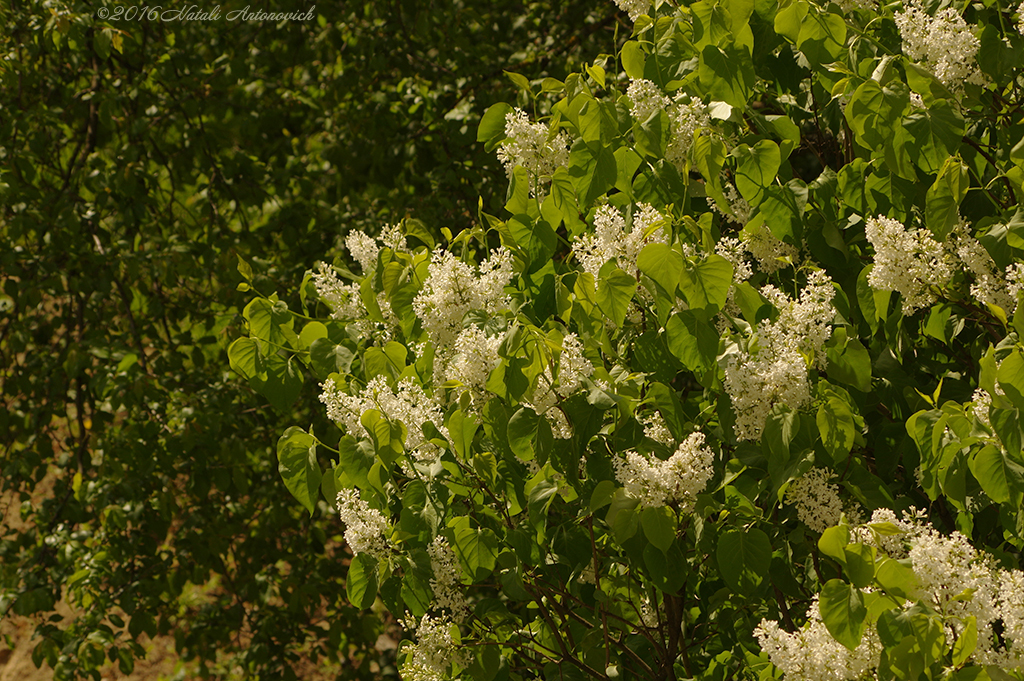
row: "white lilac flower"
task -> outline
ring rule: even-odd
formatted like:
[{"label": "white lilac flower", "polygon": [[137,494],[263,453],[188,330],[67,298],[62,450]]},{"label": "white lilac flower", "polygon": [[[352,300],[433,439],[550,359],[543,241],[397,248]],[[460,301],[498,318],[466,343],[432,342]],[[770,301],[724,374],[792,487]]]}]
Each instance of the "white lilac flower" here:
[{"label": "white lilac flower", "polygon": [[821,468],[812,468],[801,477],[791,482],[786,492],[786,502],[796,506],[798,518],[811,530],[820,533],[840,522],[842,511],[842,503],[839,498],[837,486],[828,481],[833,477],[830,472]]},{"label": "white lilac flower", "polygon": [[903,314],[909,315],[919,308],[928,306],[934,302],[935,296],[930,288],[944,286],[952,278],[953,268],[943,247],[924,229],[908,230],[898,221],[880,215],[876,218],[868,218],[866,226],[866,235],[875,250],[874,264],[868,276],[868,285],[877,290],[898,291],[903,297]]},{"label": "white lilac flower", "polygon": [[969,233],[966,223],[962,221],[951,235],[957,255],[974,278],[974,282],[970,288],[971,294],[984,305],[992,305],[1002,308],[1008,315],[1012,315],[1016,307],[1016,296],[1010,294],[1010,287],[1002,273],[998,272],[997,265],[982,244]]},{"label": "white lilac flower", "polygon": [[453,622],[445,617],[434,618],[425,614],[419,623],[407,622],[407,626],[413,624],[417,642],[406,649],[410,659],[401,667],[402,677],[410,681],[440,681],[447,676],[449,666],[453,664],[466,665],[466,656],[460,651],[451,634]]},{"label": "white lilac flower", "polygon": [[660,412],[656,411],[642,421],[644,428],[644,435],[649,438],[667,447],[675,447],[675,441]]},{"label": "white lilac flower", "polygon": [[564,131],[552,136],[548,125],[541,123],[531,123],[527,113],[517,108],[506,115],[505,133],[507,138],[498,149],[497,154],[500,161],[505,165],[507,173],[511,176],[514,167],[521,166],[536,178],[550,178],[558,167],[567,166],[569,159],[569,139]]},{"label": "white lilac flower", "polygon": [[692,99],[687,95],[681,94],[676,96],[668,110],[669,117],[671,124],[671,134],[664,158],[682,171],[688,165],[690,149],[697,134],[711,129],[711,120],[706,107],[698,100]]},{"label": "white lilac flower", "polygon": [[[753,211],[748,202],[740,196],[734,186],[729,182],[724,180],[722,183],[723,187],[723,195],[729,206],[729,213],[723,212],[716,201],[711,197],[707,197],[706,201],[711,209],[720,214],[724,218],[743,227],[749,220]],[[757,233],[754,233],[751,238],[757,238]],[[777,265],[774,269],[778,269]]]},{"label": "white lilac flower", "polygon": [[1016,13],[1017,11],[1018,17],[1016,26],[1017,32],[1024,36],[1024,1],[1017,8]]},{"label": "white lilac flower", "polygon": [[397,391],[392,390],[382,375],[372,378],[360,395],[349,395],[341,392],[331,378],[321,385],[323,390],[319,400],[326,405],[328,419],[344,426],[348,434],[356,436],[370,436],[360,422],[363,415],[368,410],[376,409],[387,419],[400,422],[405,425],[407,432],[405,447],[408,454],[416,460],[426,462],[436,458],[437,449],[427,441],[422,429],[424,423],[430,422],[442,433],[446,432],[443,423],[443,413],[436,401],[425,393],[421,387],[408,378],[403,379],[398,385]]},{"label": "white lilac flower", "polygon": [[759,438],[768,414],[775,405],[782,404],[797,410],[810,402],[809,365],[824,369],[826,361],[823,345],[831,335],[831,323],[836,313],[831,301],[834,294],[832,282],[822,270],[809,275],[808,283],[797,300],[792,300],[770,285],[763,287],[761,293],[780,311],[776,321],[762,320],[747,350],[729,356],[725,364],[725,386],[733,405],[736,416],[735,434],[738,440],[754,440]]},{"label": "white lilac flower", "polygon": [[615,0],[616,5],[623,11],[627,12],[631,21],[635,21],[641,16],[647,12],[652,4],[652,0]]},{"label": "white lilac flower", "polygon": [[650,205],[641,203],[635,212],[631,231],[627,232],[624,218],[619,210],[609,205],[600,206],[595,213],[593,234],[584,236],[573,242],[573,253],[583,269],[593,275],[596,279],[602,266],[609,260],[614,259],[619,268],[632,275],[638,274],[636,262],[640,251],[647,245],[653,243],[668,243],[668,234],[665,228],[666,219]]},{"label": "white lilac flower", "polygon": [[464,620],[470,614],[471,608],[465,594],[465,589],[461,583],[462,573],[458,561],[452,548],[443,536],[437,535],[427,549],[430,559],[433,576],[430,583],[433,591],[436,607],[449,610],[456,621]]},{"label": "white lilac flower", "polygon": [[770,274],[787,266],[792,261],[796,259],[799,253],[797,248],[776,238],[766,224],[762,224],[754,231],[743,231],[742,236],[745,247],[757,261],[759,269],[766,274]]},{"label": "white lilac flower", "polygon": [[625,458],[617,458],[614,462],[616,478],[628,495],[639,500],[643,507],[658,507],[677,502],[683,511],[692,509],[698,493],[702,491],[713,475],[713,454],[710,448],[704,446],[704,434],[694,432],[684,440],[669,459],[663,460],[642,455],[634,451],[627,452]]},{"label": "white lilac flower", "polygon": [[670,105],[672,100],[668,97],[662,94],[660,88],[650,80],[644,79],[631,79],[630,84],[627,89],[627,96],[632,104],[630,111],[633,119],[638,123],[644,123],[656,113],[666,109]]},{"label": "white lilac flower", "polygon": [[332,318],[347,320],[358,320],[364,318],[367,313],[360,296],[359,286],[355,284],[345,284],[340,280],[334,267],[324,262],[319,262],[313,276],[313,282],[319,297],[332,311]]},{"label": "white lilac flower", "polygon": [[768,655],[773,665],[783,672],[787,681],[849,681],[866,677],[878,664],[881,652],[881,645],[875,627],[867,627],[860,643],[852,652],[832,637],[821,619],[818,600],[816,596],[806,614],[808,622],[799,631],[792,633],[782,630],[776,622],[764,619],[753,632],[761,647]]},{"label": "white lilac flower", "polygon": [[904,11],[895,13],[894,18],[901,35],[903,52],[909,58],[923,63],[946,87],[955,92],[962,90],[965,83],[984,84],[986,79],[977,66],[975,58],[981,43],[956,8],[950,7],[940,11],[933,18],[928,15],[920,0],[908,0],[904,5]]},{"label": "white lilac flower", "polygon": [[436,348],[441,351],[452,346],[462,329],[463,318],[468,311],[477,310],[493,313],[506,309],[510,305],[508,296],[504,294],[504,288],[510,281],[513,274],[511,256],[504,248],[499,248],[474,271],[473,267],[461,261],[448,251],[435,252],[429,265],[427,279],[422,289],[413,302],[413,309]]},{"label": "white lilac flower", "polygon": [[[501,359],[497,353],[502,341],[501,337],[488,336],[480,329],[474,326],[470,326],[460,332],[454,343],[454,354],[447,363],[446,380],[459,381],[477,394],[483,394],[490,372],[500,364]],[[438,359],[434,360],[439,364]]]},{"label": "white lilac flower", "polygon": [[359,263],[361,268],[364,273],[368,272],[375,266],[379,251],[377,240],[361,231],[353,231],[346,238],[345,244],[347,249],[353,258]]},{"label": "white lilac flower", "polygon": [[345,525],[344,540],[355,554],[366,553],[381,561],[387,560],[392,548],[388,536],[392,530],[384,516],[361,498],[358,489],[343,489],[337,493],[337,502],[340,519]]},{"label": "white lilac flower", "polygon": [[582,384],[582,380],[591,376],[594,372],[594,368],[591,362],[583,354],[583,344],[573,332],[564,336],[562,343],[562,349],[559,359],[557,384],[555,388],[559,395],[567,397],[576,392]]}]

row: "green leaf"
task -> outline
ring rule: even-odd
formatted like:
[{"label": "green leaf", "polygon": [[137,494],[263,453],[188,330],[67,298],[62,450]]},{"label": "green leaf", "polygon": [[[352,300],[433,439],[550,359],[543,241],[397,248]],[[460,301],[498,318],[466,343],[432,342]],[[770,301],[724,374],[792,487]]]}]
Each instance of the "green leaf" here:
[{"label": "green leaf", "polygon": [[379,411],[375,409],[368,409],[361,414],[360,422],[367,432],[374,445],[375,453],[385,465],[389,466],[395,462],[404,450],[405,430],[409,428],[421,428],[423,424],[411,423],[404,426],[400,422],[389,420]]},{"label": "green leaf", "polygon": [[830,397],[822,402],[818,410],[816,420],[823,444],[836,463],[844,461],[852,447],[855,431],[855,422],[853,413],[845,402],[834,397]]},{"label": "green leaf", "polygon": [[958,152],[964,135],[964,121],[956,108],[949,105],[945,99],[939,99],[925,109],[914,109],[904,120],[903,126],[907,131],[914,143],[914,162],[927,174],[937,174],[948,157]]},{"label": "green leaf", "polygon": [[954,643],[952,651],[952,662],[954,667],[959,667],[963,665],[975,650],[978,640],[978,634],[976,618],[973,616],[968,616],[965,620],[966,624]]},{"label": "green leaf", "polygon": [[464,415],[461,410],[457,410],[450,415],[447,425],[448,434],[458,455],[464,460],[468,459],[474,436],[479,426],[478,420],[473,415]]},{"label": "green leaf", "polygon": [[590,144],[578,139],[571,149],[569,161],[569,173],[576,190],[576,194],[582,205],[590,205],[615,186],[617,175],[616,158],[611,150],[599,144]]},{"label": "green leaf", "polygon": [[525,461],[533,460],[536,455],[543,453],[545,458],[552,445],[553,437],[550,426],[546,418],[537,415],[533,409],[528,407],[522,407],[509,419],[507,432],[509,445],[518,458]]},{"label": "green leaf", "polygon": [[752,147],[744,145],[737,148],[732,154],[739,159],[736,175],[736,186],[742,196],[753,206],[759,204],[765,189],[774,183],[781,164],[781,157],[780,150],[777,144],[770,140],[762,140]]},{"label": "green leaf", "polygon": [[1013,404],[1019,410],[1024,410],[1024,357],[1019,348],[1015,348],[1012,352],[1002,360],[998,368],[997,378],[999,385]]},{"label": "green leaf", "polygon": [[969,467],[972,473],[987,495],[996,503],[1008,503],[1013,497],[1013,493],[1019,494],[1024,492],[1024,467],[1009,458],[1002,448],[991,445],[986,445],[969,460]]},{"label": "green leaf", "polygon": [[649,507],[644,509],[641,515],[641,524],[645,535],[650,542],[663,552],[667,551],[674,541],[677,529],[676,517],[673,511],[664,505],[660,507]]},{"label": "green leaf", "polygon": [[642,249],[637,258],[637,266],[640,271],[650,278],[670,296],[675,296],[679,281],[679,274],[683,267],[683,259],[680,253],[663,243],[650,243]]},{"label": "green leaf", "polygon": [[378,562],[375,557],[367,553],[360,553],[355,555],[351,561],[346,578],[346,589],[349,601],[354,606],[362,610],[369,609],[376,599],[378,587]]},{"label": "green leaf", "polygon": [[728,530],[720,536],[716,553],[720,574],[728,586],[737,594],[749,594],[757,588],[768,574],[771,561],[771,545],[768,536],[763,532],[755,528],[745,532],[737,529]]},{"label": "green leaf", "polygon": [[638,42],[634,41],[627,41],[623,46],[620,53],[620,57],[623,68],[628,76],[633,79],[640,79],[644,77],[644,72],[646,59],[646,55]]},{"label": "green leaf", "polygon": [[818,541],[818,548],[824,554],[840,562],[845,564],[846,558],[846,548],[849,543],[849,526],[841,524],[827,528],[822,534]]},{"label": "green leaf", "polygon": [[833,638],[850,650],[854,650],[859,644],[865,627],[867,611],[860,590],[838,579],[833,579],[826,583],[822,589],[819,601],[819,607],[824,624]]},{"label": "green leaf", "polygon": [[671,137],[671,123],[667,113],[663,110],[656,113],[648,121],[634,121],[632,128],[637,152],[644,156],[653,159],[663,158]]},{"label": "green leaf", "polygon": [[253,277],[253,271],[251,267],[241,256],[236,254],[238,261],[237,267],[238,271],[246,281],[251,282]]},{"label": "green leaf", "polygon": [[611,503],[617,489],[616,484],[610,480],[601,480],[595,487],[591,495],[591,499],[589,505],[589,510],[593,512]]},{"label": "green leaf", "polygon": [[753,62],[747,49],[733,45],[728,45],[724,48],[713,45],[706,45],[700,53],[698,75],[701,86],[707,91],[712,100],[723,101],[738,109],[745,107],[756,80]]},{"label": "green leaf", "polygon": [[249,323],[250,336],[269,341],[275,345],[283,347],[293,347],[298,345],[298,338],[292,329],[294,322],[294,318],[284,301],[273,302],[262,298],[256,298],[244,308],[243,315]]},{"label": "green leaf", "polygon": [[759,209],[772,234],[778,239],[793,244],[800,245],[803,235],[802,210],[792,189],[788,186],[769,186],[764,192]]},{"label": "green leaf", "polygon": [[250,379],[250,383],[264,395],[276,410],[287,413],[301,393],[304,382],[304,378],[300,367],[295,357],[285,358],[277,354],[272,354],[265,359],[266,372],[264,376],[260,376]]},{"label": "green leaf", "polygon": [[797,43],[799,49],[806,56],[812,67],[816,67],[833,62],[844,52],[846,41],[846,24],[841,16],[835,14],[823,12],[813,8],[804,15],[801,22]]},{"label": "green leaf", "polygon": [[869,79],[860,85],[850,98],[844,113],[846,119],[858,143],[871,150],[880,149],[895,135],[895,128],[899,124],[902,112],[909,102],[909,95],[905,99],[893,92],[884,88],[875,80]]},{"label": "green leaf", "polygon": [[494,532],[486,528],[475,528],[470,526],[470,521],[468,517],[460,517],[453,526],[454,532],[454,551],[468,574],[473,576],[474,582],[482,581],[493,571],[499,547],[498,539]]},{"label": "green leaf", "polygon": [[597,282],[596,300],[601,311],[619,327],[621,328],[625,320],[627,311],[637,286],[636,279],[615,266],[603,268]]},{"label": "green leaf", "polygon": [[[525,252],[527,259],[527,271],[532,272],[547,263],[556,250],[558,239],[555,232],[547,221],[542,219],[532,220],[525,214],[518,214],[511,218],[506,223],[517,243]],[[549,197],[553,204],[554,200]]]},{"label": "green leaf", "polygon": [[857,588],[866,588],[871,584],[875,573],[875,551],[873,547],[859,543],[847,545],[844,549],[845,556],[846,574]]},{"label": "green leaf", "polygon": [[678,358],[686,368],[695,373],[702,373],[713,367],[717,358],[719,343],[719,334],[711,323],[700,319],[693,311],[685,310],[671,316],[664,327],[669,351]]},{"label": "green leaf", "polygon": [[484,143],[486,152],[492,152],[505,137],[506,115],[512,112],[513,108],[505,102],[500,102],[489,107],[482,117],[477,132],[477,141]]},{"label": "green leaf", "polygon": [[719,255],[711,254],[700,264],[694,265],[688,261],[684,261],[684,266],[680,273],[680,289],[686,298],[691,310],[707,310],[711,315],[724,308],[733,275],[733,267],[729,261]]},{"label": "green leaf", "polygon": [[933,185],[928,189],[925,204],[925,223],[938,241],[943,241],[959,220],[959,207],[969,188],[968,168],[957,157],[949,157],[944,163]]},{"label": "green leaf", "polygon": [[331,373],[348,374],[350,370],[354,355],[349,349],[342,345],[337,344],[327,338],[318,338],[310,344],[310,360],[313,370],[321,381],[326,380]]},{"label": "green leaf", "polygon": [[265,362],[259,351],[259,345],[256,340],[249,338],[238,338],[228,347],[228,355],[231,368],[247,379],[253,379],[266,376],[266,367]]},{"label": "green leaf", "polygon": [[917,591],[918,583],[916,575],[912,567],[892,558],[884,558],[875,565],[875,580],[886,592],[899,598],[908,598]]},{"label": "green leaf", "polygon": [[322,477],[322,473],[316,457],[316,439],[298,427],[289,427],[278,441],[277,450],[279,470],[287,488],[312,516],[314,510]]},{"label": "green leaf", "polygon": [[848,340],[844,346],[825,347],[828,361],[826,371],[830,380],[848,385],[864,392],[870,391],[872,370],[870,356],[866,348],[855,337]]}]

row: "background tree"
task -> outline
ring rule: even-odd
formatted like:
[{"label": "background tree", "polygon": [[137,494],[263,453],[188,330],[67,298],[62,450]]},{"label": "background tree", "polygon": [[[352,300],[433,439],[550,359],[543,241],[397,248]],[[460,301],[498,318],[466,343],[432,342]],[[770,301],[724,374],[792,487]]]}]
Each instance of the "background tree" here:
[{"label": "background tree", "polygon": [[[479,194],[497,195],[504,170],[474,142],[478,118],[490,104],[515,92],[501,70],[512,67],[529,78],[562,77],[581,55],[613,51],[617,16],[610,5],[468,2],[425,7],[415,2],[320,5],[309,22],[249,23],[222,18],[245,3],[223,3],[220,21],[165,21],[110,2],[11,2],[0,9],[2,36],[0,151],[6,162],[0,176],[0,352],[3,357],[0,476],[7,511],[0,535],[0,613],[32,616],[37,623],[33,660],[53,667],[56,678],[93,677],[111,660],[127,672],[141,653],[140,636],[173,635],[178,654],[201,675],[291,675],[322,659],[343,661],[346,678],[395,674],[390,653],[374,650],[382,621],[344,603],[346,560],[329,538],[338,530],[331,514],[307,518],[284,497],[272,445],[287,423],[322,420],[307,377],[286,366],[291,393],[270,403],[226,371],[225,347],[243,328],[237,257],[252,263],[254,283],[262,290],[287,289],[309,262],[323,257],[352,228],[375,229],[413,213],[434,231],[470,225]],[[50,617],[62,597],[72,605],[72,618]],[[311,6],[287,1],[274,10],[305,12]]]}]

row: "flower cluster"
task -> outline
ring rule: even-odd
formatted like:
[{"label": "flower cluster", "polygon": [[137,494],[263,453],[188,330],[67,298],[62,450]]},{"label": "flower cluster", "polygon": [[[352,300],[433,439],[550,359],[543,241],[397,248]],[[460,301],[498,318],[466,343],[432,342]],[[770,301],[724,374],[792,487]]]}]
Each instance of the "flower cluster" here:
[{"label": "flower cluster", "polygon": [[497,154],[500,161],[505,165],[507,173],[511,176],[514,166],[521,166],[536,178],[550,178],[558,167],[567,166],[569,158],[569,139],[564,131],[553,135],[548,125],[541,123],[531,123],[527,113],[517,108],[506,115],[505,133],[507,138],[498,149]]},{"label": "flower cluster", "polygon": [[810,529],[820,533],[839,523],[842,515],[842,505],[838,493],[838,487],[828,481],[833,477],[830,472],[821,468],[812,468],[807,473],[790,483],[786,496],[787,502],[796,506],[798,518]]},{"label": "flower cluster", "polygon": [[1017,263],[1011,264],[1004,273],[999,272],[996,264],[989,253],[979,241],[969,234],[966,224],[962,221],[951,235],[957,255],[974,278],[974,282],[970,288],[971,294],[982,304],[996,306],[1004,310],[1008,316],[1013,314],[1017,306],[1017,295],[1022,287],[1022,274],[1024,274],[1024,265]]},{"label": "flower cluster", "polygon": [[437,607],[449,610],[456,621],[460,621],[469,616],[471,609],[461,582],[462,573],[459,564],[452,548],[446,539],[439,534],[427,548],[433,574],[431,585]]},{"label": "flower cluster", "polygon": [[1021,2],[1016,11],[1018,15],[1018,18],[1016,26],[1017,31],[1022,35],[1024,35],[1024,2]]},{"label": "flower cluster", "polygon": [[868,276],[868,285],[877,290],[897,291],[902,295],[904,315],[912,314],[916,309],[930,305],[936,299],[930,287],[943,287],[953,276],[953,267],[942,245],[934,240],[925,229],[908,230],[898,221],[880,215],[876,218],[868,218],[866,226],[866,235],[875,250],[874,264]]},{"label": "flower cluster", "polygon": [[713,198],[707,196],[707,203],[712,210],[720,214],[724,218],[737,224],[742,227],[749,221],[752,213],[752,209],[748,202],[739,195],[736,189],[731,183],[727,181],[723,183],[723,195],[727,202],[729,207],[729,212],[725,213]]},{"label": "flower cluster", "polygon": [[562,350],[559,358],[556,391],[563,397],[567,397],[576,392],[581,385],[584,378],[589,378],[594,372],[594,368],[590,360],[583,356],[583,344],[573,332],[563,337],[562,344]]},{"label": "flower cluster", "polygon": [[658,86],[650,80],[644,79],[631,79],[630,84],[627,89],[627,95],[632,105],[630,111],[632,118],[639,123],[645,123],[655,114],[667,108],[671,103],[671,99],[663,94]]},{"label": "flower cluster", "polygon": [[449,666],[454,663],[464,665],[467,661],[452,637],[453,622],[447,618],[433,618],[425,614],[419,623],[405,621],[406,626],[415,630],[417,642],[408,648],[408,661],[402,667],[402,677],[411,681],[439,681],[446,678]]},{"label": "flower cluster", "polygon": [[613,206],[605,205],[597,209],[594,220],[595,234],[581,237],[573,245],[573,253],[586,272],[592,274],[596,279],[601,268],[608,260],[615,259],[619,268],[632,275],[637,275],[637,257],[644,246],[653,243],[667,243],[669,239],[665,218],[650,205],[639,203],[633,218],[632,229],[627,232],[625,220],[620,211]]},{"label": "flower cluster", "polygon": [[616,5],[622,10],[628,13],[630,20],[635,22],[638,18],[647,12],[652,4],[652,0],[615,0]]},{"label": "flower cluster", "polygon": [[774,322],[766,319],[759,324],[756,335],[747,350],[731,356],[725,362],[725,387],[732,401],[736,416],[735,434],[739,440],[751,440],[759,438],[766,418],[774,405],[781,403],[797,410],[811,400],[808,364],[821,368],[825,366],[824,344],[831,335],[831,322],[836,313],[832,303],[834,292],[831,280],[823,271],[815,271],[810,277],[798,300],[793,300],[771,285],[763,287],[761,292],[779,311],[779,317]]},{"label": "flower cluster", "polygon": [[[490,372],[500,364],[501,359],[498,353],[502,338],[489,336],[476,326],[469,326],[457,336],[454,346],[454,354],[447,363],[446,380],[457,381],[478,395],[483,394]],[[434,360],[439,366],[441,361]]]},{"label": "flower cluster", "polygon": [[360,395],[349,395],[342,392],[330,378],[321,385],[323,390],[319,399],[326,406],[328,418],[344,426],[349,434],[369,435],[361,423],[361,418],[367,410],[376,409],[387,419],[400,422],[405,425],[407,431],[405,447],[412,457],[421,461],[427,461],[436,457],[436,447],[423,445],[427,443],[421,426],[430,421],[441,433],[445,432],[441,407],[408,377],[398,384],[397,392],[392,390],[382,375],[378,375],[370,381]]},{"label": "flower cluster", "polygon": [[503,293],[513,274],[511,254],[502,247],[491,253],[490,257],[480,265],[478,273],[469,265],[461,261],[448,251],[435,252],[429,265],[427,279],[422,289],[413,302],[414,311],[421,321],[436,349],[441,350],[453,346],[463,326],[463,318],[468,311],[477,310],[493,313],[506,309],[510,299]]},{"label": "flower cluster", "polygon": [[361,498],[358,489],[343,489],[337,493],[337,502],[340,518],[346,527],[344,535],[345,542],[349,545],[354,554],[368,553],[380,561],[386,561],[391,551],[391,545],[387,537],[390,533],[391,529],[385,517]]},{"label": "flower cluster", "polygon": [[894,18],[901,35],[903,52],[910,58],[924,63],[946,87],[955,92],[962,90],[965,83],[984,85],[985,79],[978,67],[975,58],[981,43],[958,11],[952,7],[942,10],[934,17],[928,16],[920,0],[909,0],[905,3],[903,12],[897,12]]},{"label": "flower cluster", "polygon": [[359,286],[355,284],[345,284],[341,282],[334,267],[324,262],[319,262],[312,279],[320,300],[326,304],[332,311],[332,318],[343,320],[360,320],[366,317],[366,309],[361,300]]},{"label": "flower cluster", "polygon": [[763,620],[753,632],[761,647],[768,655],[772,663],[786,675],[787,681],[850,681],[863,678],[878,665],[881,652],[881,646],[877,632],[871,627],[866,630],[860,644],[852,651],[834,639],[829,633],[820,615],[818,600],[816,596],[806,614],[807,622],[801,630],[791,633],[782,630],[776,621]]},{"label": "flower cluster", "polygon": [[706,107],[698,100],[691,99],[688,95],[680,93],[674,99],[664,95],[656,84],[646,79],[632,79],[626,93],[632,105],[630,111],[633,119],[640,124],[647,122],[652,116],[663,110],[667,112],[671,130],[669,141],[665,155],[665,159],[681,170],[687,165],[691,146],[695,137],[699,132],[711,129],[711,120]]},{"label": "flower cluster", "polygon": [[713,451],[704,445],[704,434],[694,432],[684,440],[673,455],[667,460],[652,459],[633,451],[627,452],[626,458],[614,460],[616,478],[629,496],[638,499],[643,507],[659,507],[678,502],[681,510],[691,510],[696,500],[696,495],[703,490],[713,475]]},{"label": "flower cluster", "polygon": [[746,248],[757,261],[759,269],[766,274],[770,274],[786,267],[796,259],[799,253],[797,248],[776,238],[766,224],[762,224],[754,230],[744,230],[742,236]]}]

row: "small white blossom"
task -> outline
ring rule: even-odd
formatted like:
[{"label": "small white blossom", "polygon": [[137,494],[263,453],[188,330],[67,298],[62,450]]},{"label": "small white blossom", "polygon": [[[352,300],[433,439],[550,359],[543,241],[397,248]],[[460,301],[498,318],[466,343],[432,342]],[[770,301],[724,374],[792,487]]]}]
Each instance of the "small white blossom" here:
[{"label": "small white blossom", "polygon": [[332,311],[332,318],[346,320],[358,320],[364,318],[367,314],[366,309],[361,300],[359,286],[355,284],[345,284],[340,280],[334,267],[324,262],[318,262],[316,271],[313,276],[313,282],[319,297]]},{"label": "small white blossom", "polygon": [[369,437],[368,433],[361,423],[361,418],[366,411],[376,409],[387,419],[400,422],[405,425],[407,432],[405,447],[410,456],[419,461],[431,461],[436,457],[437,449],[427,441],[422,429],[424,423],[430,422],[442,433],[446,432],[443,423],[443,414],[440,406],[409,378],[403,379],[398,385],[397,391],[392,390],[382,375],[378,375],[370,381],[360,395],[350,395],[340,392],[332,378],[323,383],[320,401],[326,406],[328,418],[344,426],[350,435]]},{"label": "small white blossom", "polygon": [[479,395],[486,391],[486,383],[491,371],[499,365],[501,360],[497,352],[503,340],[499,337],[490,337],[474,325],[463,330],[456,339],[454,346],[454,354],[447,364],[447,380],[459,381]]},{"label": "small white blossom", "polygon": [[510,177],[514,167],[521,166],[536,178],[550,178],[558,167],[568,166],[570,140],[564,131],[552,136],[548,125],[541,123],[531,123],[526,113],[517,108],[506,115],[505,135],[508,139],[498,148],[497,155],[506,168],[507,173]]},{"label": "small white blossom", "polygon": [[653,243],[667,243],[669,235],[666,229],[666,218],[650,205],[641,203],[637,205],[631,231],[627,232],[625,220],[619,210],[609,204],[597,208],[594,220],[595,232],[591,235],[583,236],[573,244],[573,253],[585,271],[597,278],[601,268],[608,260],[614,259],[619,268],[634,276],[638,273],[637,258],[641,250],[647,245]]},{"label": "small white blossom", "polygon": [[796,506],[798,517],[808,528],[819,533],[839,523],[842,515],[842,503],[839,498],[837,486],[829,482],[832,476],[830,472],[821,468],[812,468],[801,477],[791,482],[786,494],[786,502]]},{"label": "small white blossom", "polygon": [[644,428],[644,435],[649,438],[667,447],[674,447],[675,443],[674,439],[665,422],[660,412],[656,411],[642,421]]},{"label": "small white blossom", "polygon": [[770,274],[789,265],[792,261],[796,259],[799,253],[797,248],[776,238],[771,232],[767,225],[763,224],[754,231],[744,231],[742,236],[745,247],[758,262],[759,269],[766,274]]},{"label": "small white blossom", "polygon": [[452,621],[447,618],[433,618],[425,614],[418,625],[414,626],[417,642],[413,645],[405,649],[408,653],[407,661],[401,669],[403,679],[410,681],[440,681],[448,675],[449,666],[454,663],[466,666],[466,656],[460,651],[451,634]]},{"label": "small white blossom", "polygon": [[880,215],[876,218],[868,218],[866,226],[866,235],[875,250],[874,264],[868,276],[868,283],[874,289],[900,292],[903,299],[903,314],[909,315],[919,308],[931,305],[936,298],[930,287],[942,287],[952,278],[953,269],[942,245],[935,241],[925,229],[907,230],[897,221]]},{"label": "small white blossom", "polygon": [[984,84],[986,79],[978,68],[975,58],[981,43],[956,8],[950,7],[940,11],[933,17],[928,16],[920,0],[908,0],[904,4],[904,11],[895,13],[894,18],[901,35],[903,52],[909,58],[923,63],[948,88],[954,92],[962,91],[964,83]]},{"label": "small white blossom", "polygon": [[[712,210],[720,214],[724,218],[741,226],[746,225],[750,218],[753,211],[748,202],[740,196],[734,186],[727,181],[723,183],[723,195],[729,205],[729,213],[724,213],[714,199],[710,197],[706,199],[709,206]],[[758,233],[754,233],[750,238],[763,238]]]},{"label": "small white blossom", "polygon": [[647,12],[652,4],[652,0],[615,0],[616,5],[623,11],[627,12],[631,21],[635,21],[641,16]]},{"label": "small white blossom", "polygon": [[593,365],[583,354],[583,345],[575,334],[571,333],[563,337],[561,353],[558,364],[558,376],[556,390],[563,397],[567,397],[577,391],[581,385],[583,379],[591,376],[594,371]]},{"label": "small white blossom", "polygon": [[423,288],[413,301],[413,310],[422,322],[436,348],[440,351],[452,346],[462,329],[463,318],[468,311],[477,310],[493,313],[506,309],[510,303],[503,290],[513,275],[511,254],[503,248],[498,248],[478,267],[478,273],[469,265],[461,261],[448,251],[439,251],[434,253]]},{"label": "small white blossom", "polygon": [[340,518],[346,527],[344,537],[354,554],[368,553],[380,561],[386,561],[391,551],[391,544],[387,537],[391,531],[390,525],[384,516],[361,498],[358,489],[343,489],[337,493],[337,503]]},{"label": "small white blossom", "polygon": [[881,652],[881,646],[877,632],[873,627],[867,627],[860,643],[852,652],[834,639],[829,633],[820,616],[818,597],[816,596],[807,612],[807,622],[800,631],[789,633],[781,629],[775,621],[763,620],[753,633],[773,664],[785,674],[786,681],[851,681],[866,677],[878,664]]},{"label": "small white blossom", "polygon": [[379,251],[376,240],[361,231],[353,231],[347,237],[345,243],[349,252],[355,260],[359,263],[361,268],[364,273],[368,272],[375,266]]},{"label": "small white blossom", "polygon": [[1018,16],[1016,27],[1017,31],[1022,35],[1024,35],[1024,1],[1017,8],[1016,12]]},{"label": "small white blossom", "polygon": [[634,120],[639,123],[644,123],[656,113],[666,109],[670,105],[672,100],[668,97],[662,94],[660,88],[650,80],[644,79],[631,79],[627,92],[627,96],[632,104],[630,111]]},{"label": "small white blossom", "polygon": [[466,619],[470,613],[471,608],[465,594],[465,589],[461,583],[462,574],[460,566],[452,548],[443,536],[437,535],[427,549],[431,562],[431,567],[433,574],[431,585],[437,607],[449,610],[455,620],[460,621]]},{"label": "small white blossom", "polygon": [[627,452],[625,458],[615,458],[614,465],[616,478],[629,496],[638,499],[643,507],[659,507],[678,502],[682,511],[693,509],[697,494],[703,490],[713,475],[713,453],[710,448],[704,446],[704,434],[693,433],[684,440],[673,455],[664,461],[642,455],[634,451]]},{"label": "small white blossom", "polygon": [[1017,304],[1016,296],[1011,294],[1009,285],[1002,273],[998,272],[997,265],[982,244],[968,232],[966,223],[962,221],[951,235],[957,255],[974,278],[974,282],[970,288],[971,294],[982,304],[1000,307],[1009,315],[1013,314]]},{"label": "small white blossom", "polygon": [[671,124],[671,134],[664,158],[682,171],[688,164],[690,151],[697,133],[711,130],[711,120],[706,108],[700,100],[690,99],[688,95],[682,94],[676,96],[668,110],[669,117]]}]

